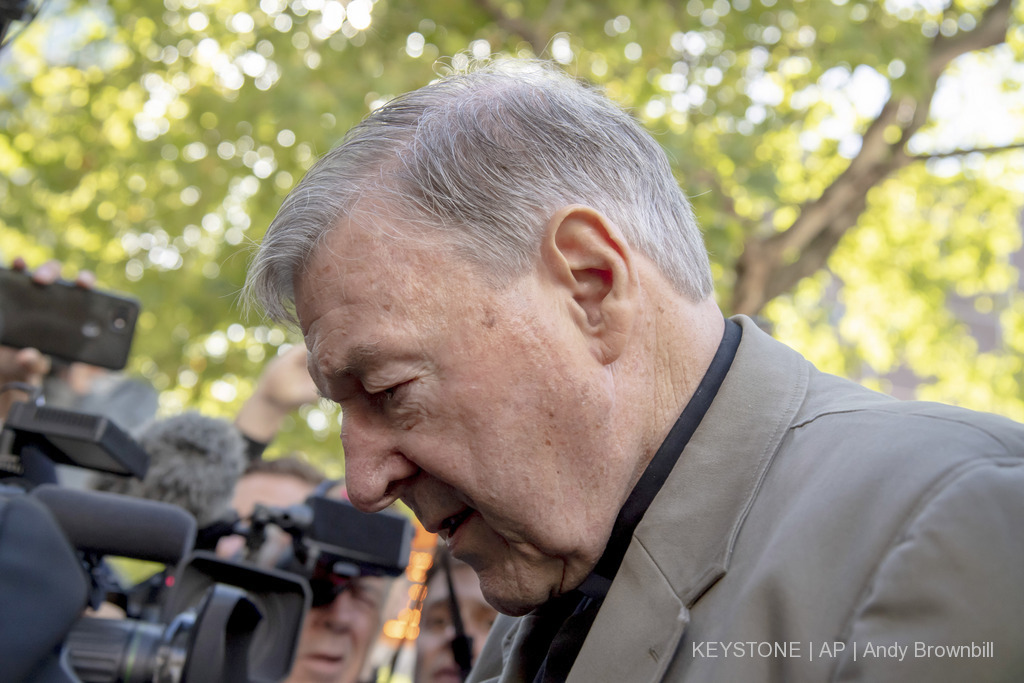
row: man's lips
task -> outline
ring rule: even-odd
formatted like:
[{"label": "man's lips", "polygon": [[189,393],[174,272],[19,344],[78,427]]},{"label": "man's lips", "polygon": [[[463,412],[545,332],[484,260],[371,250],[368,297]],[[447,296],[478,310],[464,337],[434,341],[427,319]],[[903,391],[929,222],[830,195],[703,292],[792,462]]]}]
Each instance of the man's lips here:
[{"label": "man's lips", "polygon": [[458,529],[475,510],[469,507],[467,507],[457,513],[446,518],[440,523],[438,532],[443,538],[448,539],[452,537]]},{"label": "man's lips", "polygon": [[302,660],[308,665],[316,669],[328,669],[333,670],[343,665],[345,661],[345,655],[322,652],[320,653],[308,653],[302,656]]}]

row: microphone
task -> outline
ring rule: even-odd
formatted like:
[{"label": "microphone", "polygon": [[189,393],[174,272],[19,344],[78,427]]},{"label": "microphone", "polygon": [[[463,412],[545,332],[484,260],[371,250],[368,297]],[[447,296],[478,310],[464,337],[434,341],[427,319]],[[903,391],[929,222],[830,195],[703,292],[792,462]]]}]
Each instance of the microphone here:
[{"label": "microphone", "polygon": [[105,555],[109,554],[172,565],[178,562],[191,551],[195,534],[195,521],[187,512],[176,506],[152,501],[114,496],[104,493],[66,488],[51,484],[43,484],[34,488],[31,494],[49,509],[72,545],[80,550]]},{"label": "microphone", "polygon": [[98,485],[97,489],[177,505],[192,514],[200,530],[232,518],[231,502],[235,486],[247,465],[246,446],[243,438],[233,424],[223,419],[207,417],[195,412],[187,412],[178,415],[153,421],[136,434],[135,439],[150,458],[149,470],[143,479],[107,478]]}]

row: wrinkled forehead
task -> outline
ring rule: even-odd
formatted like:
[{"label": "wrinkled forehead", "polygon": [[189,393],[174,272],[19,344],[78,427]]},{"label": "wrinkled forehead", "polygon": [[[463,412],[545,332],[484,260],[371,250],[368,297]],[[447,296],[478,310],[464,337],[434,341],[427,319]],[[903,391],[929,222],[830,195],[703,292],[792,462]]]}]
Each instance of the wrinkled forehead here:
[{"label": "wrinkled forehead", "polygon": [[387,340],[412,339],[432,328],[444,317],[453,298],[451,278],[458,264],[446,256],[446,250],[406,239],[395,240],[370,231],[346,226],[338,229],[321,247],[295,282],[297,315],[309,354],[309,373],[323,390],[323,381],[345,368],[370,366],[359,362],[360,350],[372,350]]},{"label": "wrinkled forehead", "polygon": [[310,247],[295,275],[296,283],[319,266],[332,262],[341,275],[369,253],[395,256],[403,251],[436,250],[451,246],[451,240],[446,231],[402,206],[402,202],[388,200],[384,197],[377,196],[360,200],[338,217],[333,222]]},{"label": "wrinkled forehead", "polygon": [[293,281],[296,309],[302,323],[304,309],[310,309],[309,304],[318,300],[328,289],[335,304],[345,303],[370,296],[390,298],[392,290],[399,295],[406,294],[404,284],[414,284],[422,275],[431,273],[434,269],[429,265],[442,259],[447,250],[442,246],[445,240],[435,231],[417,236],[403,226],[400,233],[390,227],[387,217],[376,215],[369,224],[345,220],[330,230],[310,253],[302,268],[297,271]]}]

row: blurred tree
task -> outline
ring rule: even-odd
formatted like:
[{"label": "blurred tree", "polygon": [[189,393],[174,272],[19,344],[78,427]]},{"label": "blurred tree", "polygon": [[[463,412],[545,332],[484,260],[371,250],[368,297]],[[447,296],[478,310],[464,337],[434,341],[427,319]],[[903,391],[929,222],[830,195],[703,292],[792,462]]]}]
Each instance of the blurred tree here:
[{"label": "blurred tree", "polygon": [[[348,0],[215,0],[49,0],[42,14],[0,53],[0,249],[5,260],[21,253],[33,264],[49,257],[96,271],[103,285],[139,296],[145,307],[130,368],[160,388],[165,412],[192,406],[214,414],[231,414],[249,393],[266,357],[297,338],[290,332],[242,318],[236,303],[249,255],[288,189],[350,126],[389,97],[425,83],[449,66],[494,53],[549,56],[630,108],[662,142],[706,229],[724,309],[762,316],[780,337],[827,369],[885,390],[895,372],[911,373],[920,395],[1024,418],[1024,303],[1020,273],[1010,258],[1021,249],[1020,207],[1024,204],[1023,11],[1009,0],[707,0],[568,3],[563,0]],[[336,448],[312,444],[337,433],[337,413],[326,404],[303,411],[301,428],[282,435],[278,448],[302,448],[323,464]],[[996,334],[980,348],[962,311],[977,311],[996,320]]]}]

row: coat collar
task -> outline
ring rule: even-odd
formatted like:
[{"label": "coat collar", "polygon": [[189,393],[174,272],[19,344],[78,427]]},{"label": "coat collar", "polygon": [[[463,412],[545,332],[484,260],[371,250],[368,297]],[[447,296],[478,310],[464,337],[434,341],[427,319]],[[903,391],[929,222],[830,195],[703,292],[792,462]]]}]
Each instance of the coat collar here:
[{"label": "coat collar", "polygon": [[638,527],[620,569],[571,672],[569,683],[599,680],[657,681],[663,675],[689,622],[689,608],[727,571],[734,543],[767,470],[806,393],[810,367],[800,355],[766,335],[747,317],[737,316],[744,331],[737,354],[715,400]]},{"label": "coat collar", "polygon": [[[660,680],[672,660],[688,624],[690,607],[727,571],[733,546],[759,487],[782,440],[806,394],[810,366],[799,354],[769,337],[744,315],[732,318],[744,328],[737,354],[716,398],[636,530],[623,561],[570,674],[568,683],[588,683],[595,680],[626,680],[639,683]],[[485,649],[494,650],[500,638],[504,666],[497,681],[508,683],[523,681],[522,658],[544,657],[530,648],[531,631],[541,621],[535,613],[518,619],[500,618]]]}]

